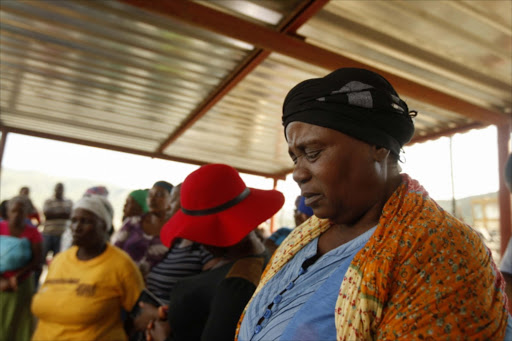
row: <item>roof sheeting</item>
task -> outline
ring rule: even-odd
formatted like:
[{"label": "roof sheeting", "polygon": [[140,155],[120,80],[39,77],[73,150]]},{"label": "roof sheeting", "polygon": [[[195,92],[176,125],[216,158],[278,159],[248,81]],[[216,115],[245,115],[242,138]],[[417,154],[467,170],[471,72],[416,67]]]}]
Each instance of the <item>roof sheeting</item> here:
[{"label": "roof sheeting", "polygon": [[336,65],[355,62],[385,72],[412,109],[418,110],[415,140],[420,140],[480,125],[508,121],[512,110],[512,1],[300,1],[190,1],[179,0],[152,2],[134,0],[112,1],[25,1],[5,0],[0,3],[0,124],[4,131],[19,132],[197,164],[223,162],[249,173],[282,178],[291,168],[280,120],[282,102],[289,89],[301,80],[324,75]]}]

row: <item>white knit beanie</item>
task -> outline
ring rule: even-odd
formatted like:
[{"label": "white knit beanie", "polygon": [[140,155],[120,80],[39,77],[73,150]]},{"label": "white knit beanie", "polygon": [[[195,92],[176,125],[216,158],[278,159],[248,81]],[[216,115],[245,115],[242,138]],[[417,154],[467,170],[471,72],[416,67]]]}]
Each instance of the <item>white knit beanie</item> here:
[{"label": "white knit beanie", "polygon": [[90,211],[96,215],[105,222],[107,230],[108,232],[111,227],[113,216],[113,210],[112,206],[108,200],[104,196],[93,194],[88,194],[76,202],[73,207],[73,210],[80,208]]}]

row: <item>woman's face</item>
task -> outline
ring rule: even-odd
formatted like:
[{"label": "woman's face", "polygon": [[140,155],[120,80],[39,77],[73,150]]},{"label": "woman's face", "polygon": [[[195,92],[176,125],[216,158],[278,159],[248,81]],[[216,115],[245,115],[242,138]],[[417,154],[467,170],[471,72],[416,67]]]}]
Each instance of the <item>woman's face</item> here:
[{"label": "woman's face", "polygon": [[286,131],[290,155],[295,165],[293,177],[301,189],[301,195],[306,197],[305,204],[313,209],[315,215],[320,218],[327,218],[338,224],[354,224],[381,199],[385,186],[386,169],[381,162],[376,161],[375,156],[376,148],[342,133],[334,130],[301,122],[292,122],[287,126]]},{"label": "woman's face", "polygon": [[181,184],[177,186],[173,187],[173,189],[170,196],[170,216],[173,216],[181,207],[180,195],[181,189]]},{"label": "woman's face", "polygon": [[161,187],[157,186],[153,186],[150,190],[148,194],[148,207],[151,212],[164,212],[170,210],[170,193],[165,189]]},{"label": "woman's face", "polygon": [[106,226],[104,221],[90,211],[80,208],[78,208],[73,211],[71,219],[71,228],[73,239],[73,244],[81,247],[90,248],[94,248],[105,243],[106,241]]},{"label": "woman's face", "polygon": [[143,211],[143,209],[133,197],[129,195],[126,200],[125,204],[123,208],[123,214],[125,217],[129,217],[142,215]]}]

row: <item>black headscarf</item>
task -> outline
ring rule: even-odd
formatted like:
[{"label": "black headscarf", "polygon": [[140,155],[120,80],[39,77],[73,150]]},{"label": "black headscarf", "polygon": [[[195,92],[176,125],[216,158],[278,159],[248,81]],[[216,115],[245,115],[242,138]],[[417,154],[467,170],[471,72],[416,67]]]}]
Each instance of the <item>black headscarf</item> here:
[{"label": "black headscarf", "polygon": [[297,85],[289,92],[284,101],[282,122],[285,128],[290,122],[299,121],[336,130],[370,144],[386,148],[398,156],[403,145],[410,141],[414,133],[414,126],[406,103],[402,101],[390,83],[383,77],[369,70],[354,68],[341,68],[322,78],[310,79],[302,82]]}]

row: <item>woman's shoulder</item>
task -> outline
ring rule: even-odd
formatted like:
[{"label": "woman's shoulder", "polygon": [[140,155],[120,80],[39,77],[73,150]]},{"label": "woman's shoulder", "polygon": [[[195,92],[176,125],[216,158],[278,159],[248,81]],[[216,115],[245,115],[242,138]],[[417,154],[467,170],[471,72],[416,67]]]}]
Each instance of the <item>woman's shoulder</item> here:
[{"label": "woman's shoulder", "polygon": [[6,220],[0,219],[0,235],[9,235],[8,224],[8,222]]},{"label": "woman's shoulder", "polygon": [[133,217],[129,217],[124,220],[123,223],[122,229],[135,229],[139,228],[139,229],[143,228],[141,226],[143,218],[143,216],[131,216]]},{"label": "woman's shoulder", "polygon": [[39,232],[37,228],[31,225],[27,224],[22,234],[22,236],[26,237],[33,243],[37,243],[42,242],[42,236],[40,232]]},{"label": "woman's shoulder", "polygon": [[108,257],[117,260],[121,262],[133,262],[131,258],[127,252],[120,248],[110,243],[107,243],[107,247]]},{"label": "woman's shoulder", "polygon": [[265,263],[265,256],[261,255],[263,256],[245,257],[240,259],[234,262],[230,269],[225,278],[237,278],[242,279],[251,283],[257,286],[259,282],[264,268]]},{"label": "woman's shoulder", "polygon": [[77,246],[72,246],[66,250],[60,252],[55,255],[50,264],[50,266],[54,266],[53,267],[57,266],[62,263],[65,262],[65,263],[78,262],[78,259],[76,255],[78,248]]}]

